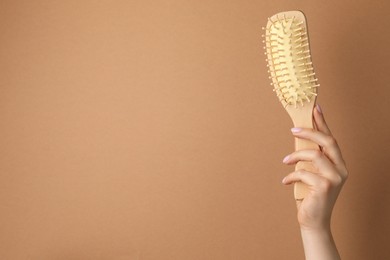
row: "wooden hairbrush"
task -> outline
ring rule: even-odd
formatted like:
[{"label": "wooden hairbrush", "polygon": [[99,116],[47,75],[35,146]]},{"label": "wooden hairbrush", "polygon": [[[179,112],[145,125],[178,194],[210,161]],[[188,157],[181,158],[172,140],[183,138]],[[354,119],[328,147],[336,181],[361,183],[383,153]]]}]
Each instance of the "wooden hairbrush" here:
[{"label": "wooden hairbrush", "polygon": [[[265,29],[264,39],[265,47],[264,45],[268,70],[274,91],[291,118],[295,127],[310,128],[314,128],[313,121],[313,109],[316,101],[318,84],[315,75],[310,53],[309,40],[306,21],[304,14],[299,11],[289,11],[278,13],[269,18]],[[318,145],[308,140],[295,138],[295,150],[313,149],[320,150]],[[301,182],[294,183],[294,196],[296,200],[300,200],[304,199],[308,191],[308,187]],[[296,165],[295,170],[302,169],[316,173],[315,167],[309,162],[300,161]]]}]

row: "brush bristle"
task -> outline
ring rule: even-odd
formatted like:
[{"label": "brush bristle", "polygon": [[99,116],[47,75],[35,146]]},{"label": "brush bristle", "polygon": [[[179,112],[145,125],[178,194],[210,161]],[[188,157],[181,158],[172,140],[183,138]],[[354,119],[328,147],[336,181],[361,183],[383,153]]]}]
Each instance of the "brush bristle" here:
[{"label": "brush bristle", "polygon": [[270,76],[273,81],[274,90],[278,97],[285,107],[293,104],[296,108],[299,103],[303,107],[305,102],[310,102],[317,94],[317,88],[318,86],[310,56],[310,51],[308,37],[304,21],[300,21],[292,17],[286,18],[285,16],[272,21],[269,17],[268,28],[262,28],[266,31],[264,37],[265,48],[266,52]]}]

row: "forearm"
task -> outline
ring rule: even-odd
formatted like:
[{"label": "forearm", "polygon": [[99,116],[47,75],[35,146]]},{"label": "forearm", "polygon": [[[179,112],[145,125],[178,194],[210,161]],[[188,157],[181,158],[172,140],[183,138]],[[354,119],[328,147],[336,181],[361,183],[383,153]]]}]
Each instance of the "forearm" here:
[{"label": "forearm", "polygon": [[304,248],[305,256],[306,260],[339,260],[341,259],[335,244],[331,233],[330,228],[320,230],[309,230],[301,229],[301,234]]}]

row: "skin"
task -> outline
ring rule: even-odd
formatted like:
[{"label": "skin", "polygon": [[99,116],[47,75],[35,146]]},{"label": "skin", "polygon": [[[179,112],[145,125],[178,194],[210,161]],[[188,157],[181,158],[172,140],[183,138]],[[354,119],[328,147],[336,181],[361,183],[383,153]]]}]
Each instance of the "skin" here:
[{"label": "skin", "polygon": [[292,134],[296,137],[311,140],[319,145],[322,150],[303,150],[294,152],[284,158],[283,163],[289,165],[293,165],[300,161],[308,161],[312,162],[318,173],[314,173],[302,170],[295,171],[289,174],[283,179],[282,184],[289,185],[299,181],[308,185],[309,189],[309,193],[305,199],[301,201],[297,201],[297,216],[300,227],[306,260],[332,260],[341,259],[333,239],[330,226],[332,211],[340,191],[348,176],[348,171],[337,142],[327,125],[320,107],[317,105],[313,112],[314,121],[316,129],[298,128],[292,128]]}]

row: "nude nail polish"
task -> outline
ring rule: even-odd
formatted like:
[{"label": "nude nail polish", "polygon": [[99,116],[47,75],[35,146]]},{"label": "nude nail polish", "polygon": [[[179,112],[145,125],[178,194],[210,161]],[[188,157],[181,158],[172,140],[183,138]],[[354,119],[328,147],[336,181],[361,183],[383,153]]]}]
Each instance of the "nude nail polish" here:
[{"label": "nude nail polish", "polygon": [[316,107],[317,111],[322,114],[322,110],[319,104],[317,104]]},{"label": "nude nail polish", "polygon": [[300,132],[302,129],[300,128],[294,127],[296,128],[291,128],[291,132],[296,133]]}]

